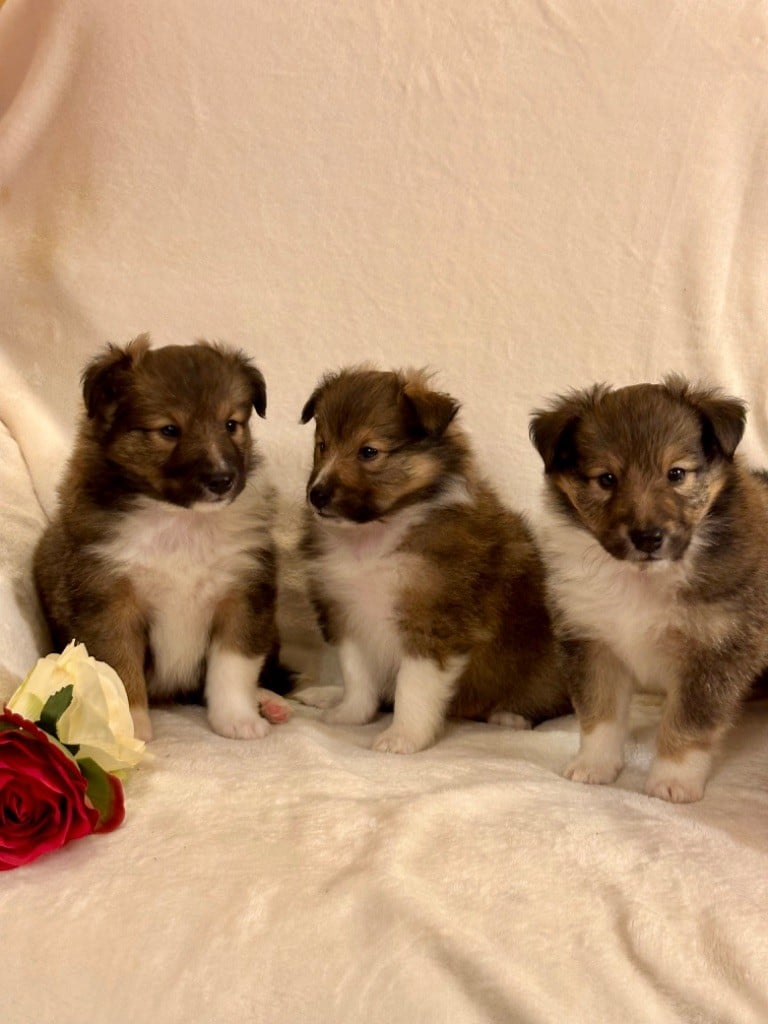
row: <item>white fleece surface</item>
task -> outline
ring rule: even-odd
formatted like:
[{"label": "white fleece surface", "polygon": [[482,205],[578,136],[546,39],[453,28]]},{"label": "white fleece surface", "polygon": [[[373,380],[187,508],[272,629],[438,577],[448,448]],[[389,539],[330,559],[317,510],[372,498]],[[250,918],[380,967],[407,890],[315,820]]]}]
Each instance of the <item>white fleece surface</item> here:
[{"label": "white fleece surface", "polygon": [[577,745],[572,719],[527,734],[474,723],[453,728],[437,747],[409,758],[375,754],[368,747],[383,721],[358,729],[323,726],[308,708],[258,743],[228,741],[211,734],[199,708],[155,712],[154,760],[135,772],[127,786],[128,817],[116,833],[82,840],[2,879],[4,1022],[103,1022],[332,1022],[338,1024],[535,1022],[671,1024],[675,1022],[764,1022],[768,1017],[765,877],[768,866],[768,770],[765,747],[768,707],[753,708],[736,733],[702,804],[677,808],[642,795],[642,769],[649,761],[644,730],[617,788],[591,788],[564,781],[558,773]]},{"label": "white fleece surface", "polygon": [[[480,460],[506,498],[538,519],[540,463],[526,436],[529,411],[551,393],[604,380],[620,385],[677,371],[719,383],[751,404],[743,452],[757,465],[768,461],[768,11],[753,0],[649,0],[642,4],[548,0],[323,3],[180,0],[8,0],[0,6],[0,697],[7,695],[46,644],[28,568],[72,433],[82,364],[102,345],[149,330],[158,344],[213,336],[244,347],[267,375],[269,419],[255,428],[282,491],[281,543],[289,544],[310,456],[310,429],[298,426],[299,410],[323,371],[367,358],[383,366],[432,365],[442,387],[459,397]],[[768,705],[752,703],[728,741],[701,804],[674,807],[641,794],[658,707],[643,700],[635,708],[628,766],[614,787],[586,787],[559,776],[578,743],[572,717],[523,733],[483,724],[455,724],[434,748],[407,758],[369,749],[385,719],[359,729],[326,726],[306,707],[260,742],[230,742],[211,733],[199,708],[155,710],[153,757],[127,781],[127,821],[112,835],[86,838],[21,870],[0,874],[0,1019],[3,1023],[418,1024],[762,1024],[768,1021]],[[305,668],[317,664],[317,649],[295,559],[289,562],[290,648]]]}]

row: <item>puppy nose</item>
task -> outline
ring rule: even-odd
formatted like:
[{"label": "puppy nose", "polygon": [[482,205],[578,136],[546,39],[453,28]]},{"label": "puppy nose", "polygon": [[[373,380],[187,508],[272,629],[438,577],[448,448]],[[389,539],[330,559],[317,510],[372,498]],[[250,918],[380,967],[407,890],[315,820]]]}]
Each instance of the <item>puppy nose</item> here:
[{"label": "puppy nose", "polygon": [[651,554],[657,551],[662,545],[664,538],[664,533],[662,529],[658,527],[654,527],[647,529],[633,529],[629,531],[629,536],[633,544],[637,550],[647,554]]},{"label": "puppy nose", "polygon": [[222,472],[220,473],[214,473],[204,478],[204,485],[208,490],[217,495],[224,495],[233,487],[234,477],[231,473]]},{"label": "puppy nose", "polygon": [[331,496],[331,491],[327,487],[318,484],[311,488],[308,495],[310,503],[317,509],[321,510],[329,503]]}]

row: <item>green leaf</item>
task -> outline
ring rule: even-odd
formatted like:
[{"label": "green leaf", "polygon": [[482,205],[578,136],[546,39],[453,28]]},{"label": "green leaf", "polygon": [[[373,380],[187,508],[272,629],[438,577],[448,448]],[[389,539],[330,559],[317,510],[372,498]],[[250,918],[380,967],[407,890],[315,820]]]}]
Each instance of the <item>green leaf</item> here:
[{"label": "green leaf", "polygon": [[54,737],[57,737],[56,726],[59,720],[72,702],[74,688],[73,684],[69,684],[49,697],[42,709],[38,723],[39,727]]},{"label": "green leaf", "polygon": [[94,831],[110,831],[118,826],[123,821],[125,812],[123,791],[120,781],[114,776],[104,771],[98,763],[88,757],[76,762],[87,782],[86,795],[90,802],[99,814],[99,823]]}]

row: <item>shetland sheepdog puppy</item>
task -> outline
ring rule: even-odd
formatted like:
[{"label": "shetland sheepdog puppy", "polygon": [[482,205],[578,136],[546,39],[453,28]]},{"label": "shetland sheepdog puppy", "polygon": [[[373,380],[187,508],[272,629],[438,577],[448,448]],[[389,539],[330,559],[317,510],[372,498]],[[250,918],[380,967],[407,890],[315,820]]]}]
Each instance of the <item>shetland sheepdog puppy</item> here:
[{"label": "shetland sheepdog puppy", "polygon": [[34,568],[37,587],[55,645],[60,648],[74,638],[84,643],[92,655],[113,665],[125,684],[138,736],[152,738],[147,697],[163,699],[203,689],[209,721],[216,733],[233,738],[263,737],[269,726],[260,711],[276,722],[287,717],[287,703],[257,685],[265,668],[279,678],[275,616],[275,556],[270,529],[275,496],[248,427],[252,409],[264,417],[267,393],[262,373],[241,353],[210,343],[150,349],[147,336],[140,336],[124,348],[110,345],[86,366],[82,380],[85,411],[60,489],[58,512],[35,549]]},{"label": "shetland sheepdog puppy", "polygon": [[447,715],[487,720],[519,727],[569,710],[560,647],[553,637],[540,556],[524,519],[505,508],[489,485],[479,476],[466,435],[455,418],[460,405],[451,397],[433,389],[423,371],[383,372],[362,367],[326,376],[305,404],[300,420],[315,420],[314,462],[307,488],[308,511],[305,544],[314,599],[326,639],[337,648],[343,681],[342,701],[325,712],[327,722],[357,724],[372,721],[382,701],[393,703],[393,723],[377,736],[374,750],[407,754],[427,748],[437,740]]},{"label": "shetland sheepdog puppy", "polygon": [[746,427],[743,402],[672,376],[662,384],[643,384],[615,390],[602,386],[556,398],[548,409],[533,414],[530,436],[543,459],[550,522],[542,537],[562,629],[575,641],[572,695],[581,730],[580,750],[564,774],[584,783],[612,783],[622,769],[630,696],[635,687],[666,693],[655,758],[645,785],[648,795],[679,803],[701,799],[718,741],[733,721],[753,679],[768,665],[768,488],[758,476],[749,472],[734,454]]}]

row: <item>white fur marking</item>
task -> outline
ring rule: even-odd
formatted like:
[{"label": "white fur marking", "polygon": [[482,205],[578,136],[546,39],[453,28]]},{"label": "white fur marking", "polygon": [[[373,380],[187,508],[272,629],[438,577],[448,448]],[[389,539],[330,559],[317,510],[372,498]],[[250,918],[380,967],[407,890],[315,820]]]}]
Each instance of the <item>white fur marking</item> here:
[{"label": "white fur marking", "polygon": [[572,781],[590,784],[606,784],[614,782],[623,767],[624,755],[625,726],[623,721],[601,722],[588,733],[582,733],[579,752],[574,760],[565,769],[564,776]]},{"label": "white fur marking", "polygon": [[210,725],[214,731],[223,736],[236,739],[262,738],[270,730],[267,721],[260,715],[257,694],[257,681],[266,656],[247,656],[224,648],[214,641],[209,651],[205,690]]},{"label": "white fur marking", "polygon": [[372,720],[378,710],[380,689],[375,665],[371,666],[366,657],[367,653],[357,641],[347,637],[339,646],[339,654],[344,682],[344,689],[341,701],[324,713],[323,718],[326,722],[336,724],[355,725],[366,724]]},{"label": "white fur marking", "polygon": [[256,489],[251,481],[233,503],[187,509],[145,498],[123,517],[110,542],[95,546],[93,551],[129,578],[148,619],[154,667],[149,693],[160,697],[197,686],[201,664],[206,654],[214,608],[236,581],[254,568],[252,550],[270,545],[269,529],[271,512],[264,496],[268,489],[262,481]]},{"label": "white fur marking", "polygon": [[680,760],[673,760],[657,756],[652,765],[646,783],[646,793],[650,796],[677,803],[695,802],[702,798],[711,767],[712,757],[711,752],[700,750],[691,750]]},{"label": "white fur marking", "polygon": [[335,685],[312,685],[293,691],[290,696],[298,702],[307,706],[322,709],[329,709],[338,705],[341,701],[344,692],[343,687]]},{"label": "white fur marking", "polygon": [[676,680],[670,676],[670,663],[661,643],[671,624],[680,618],[681,610],[678,595],[687,578],[689,566],[686,557],[675,563],[667,562],[649,563],[644,566],[616,559],[607,553],[592,535],[557,516],[552,516],[546,520],[540,539],[550,568],[551,585],[567,624],[576,636],[585,636],[605,642],[626,665],[641,685],[649,689],[666,691]]},{"label": "white fur marking", "polygon": [[398,552],[398,548],[412,527],[425,520],[434,509],[470,501],[466,484],[460,479],[451,481],[445,493],[433,500],[408,508],[385,520],[353,525],[324,521],[320,527],[322,551],[311,568],[323,590],[343,609],[343,639],[338,648],[345,693],[340,703],[325,713],[324,721],[357,725],[372,720],[382,698],[393,696],[397,677],[394,722],[376,742],[375,749],[402,752],[420,749],[433,743],[444,719],[446,705],[453,691],[452,687],[466,664],[466,659],[455,659],[444,672],[428,659],[405,658],[396,617],[397,602],[404,581],[423,570],[418,554]]},{"label": "white fur marking", "polygon": [[453,657],[443,669],[430,659],[405,657],[401,663],[396,682],[393,723],[374,741],[373,748],[379,752],[410,753],[425,749],[434,743],[444,723],[447,706],[454,692],[457,680],[466,667],[467,657]]},{"label": "white fur marking", "polygon": [[414,514],[403,515],[392,522],[359,525],[350,531],[324,523],[323,537],[325,551],[314,564],[313,570],[324,589],[343,610],[344,639],[337,649],[345,691],[341,703],[326,714],[326,720],[332,722],[371,721],[382,697],[391,696],[394,676],[402,654],[401,640],[395,619],[395,605],[403,577],[413,566],[415,556],[396,553],[396,548],[414,521]]}]

